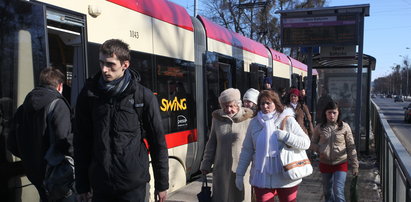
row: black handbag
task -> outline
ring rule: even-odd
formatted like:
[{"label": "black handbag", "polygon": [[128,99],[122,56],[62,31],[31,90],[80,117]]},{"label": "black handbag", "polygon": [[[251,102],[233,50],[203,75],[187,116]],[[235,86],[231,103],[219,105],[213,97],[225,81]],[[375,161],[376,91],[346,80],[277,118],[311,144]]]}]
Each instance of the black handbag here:
[{"label": "black handbag", "polygon": [[350,188],[350,201],[352,202],[356,202],[358,201],[358,197],[357,186],[358,176],[354,176],[351,181]]},{"label": "black handbag", "polygon": [[201,190],[199,194],[197,194],[198,201],[201,202],[211,202],[212,197],[211,188],[212,187],[209,187],[207,183],[207,179],[206,175],[202,175],[202,179],[203,178]]}]

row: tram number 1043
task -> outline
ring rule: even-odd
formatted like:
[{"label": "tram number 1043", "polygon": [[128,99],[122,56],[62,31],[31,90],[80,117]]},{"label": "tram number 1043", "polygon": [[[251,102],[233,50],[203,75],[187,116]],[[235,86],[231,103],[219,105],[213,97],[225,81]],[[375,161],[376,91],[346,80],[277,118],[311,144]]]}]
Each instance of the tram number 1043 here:
[{"label": "tram number 1043", "polygon": [[139,32],[138,31],[130,30],[130,36],[131,38],[135,38],[138,39],[139,37]]}]

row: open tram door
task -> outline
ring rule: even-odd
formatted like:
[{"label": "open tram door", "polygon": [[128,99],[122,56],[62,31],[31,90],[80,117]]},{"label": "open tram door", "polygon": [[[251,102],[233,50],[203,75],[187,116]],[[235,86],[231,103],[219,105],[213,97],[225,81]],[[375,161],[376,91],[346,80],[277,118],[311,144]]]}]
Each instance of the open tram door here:
[{"label": "open tram door", "polygon": [[83,15],[77,14],[70,12],[53,9],[46,9],[47,21],[47,29],[49,57],[48,63],[49,65],[60,69],[66,76],[66,82],[63,90],[63,94],[70,103],[72,107],[74,107],[78,95],[82,88],[86,78],[86,66],[87,62],[85,54],[86,53],[85,24],[85,16]]},{"label": "open tram door", "polygon": [[84,28],[85,16],[74,13],[69,14],[67,10],[63,11],[55,8],[50,8],[43,4],[24,1],[0,1],[0,84],[0,165],[1,169],[0,180],[0,198],[4,201],[40,201],[37,191],[25,175],[21,160],[10,153],[7,149],[7,138],[12,117],[18,106],[22,104],[27,93],[37,86],[40,71],[45,67],[54,65],[61,70],[67,77],[66,87],[63,91],[73,103],[84,81],[85,69],[85,39]]}]

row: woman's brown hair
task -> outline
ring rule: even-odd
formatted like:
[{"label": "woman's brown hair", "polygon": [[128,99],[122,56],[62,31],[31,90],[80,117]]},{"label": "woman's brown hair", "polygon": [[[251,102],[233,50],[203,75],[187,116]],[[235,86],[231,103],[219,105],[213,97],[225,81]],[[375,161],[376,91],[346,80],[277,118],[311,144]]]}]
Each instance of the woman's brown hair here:
[{"label": "woman's brown hair", "polygon": [[327,110],[334,110],[334,109],[338,110],[338,115],[337,120],[338,130],[341,130],[343,127],[343,122],[341,118],[341,112],[338,103],[334,101],[331,101],[327,103],[324,108],[321,117],[322,115],[322,122],[320,126],[323,128],[326,126],[327,122],[327,116],[326,114]]},{"label": "woman's brown hair", "polygon": [[261,109],[260,107],[262,98],[266,98],[272,100],[275,105],[275,110],[281,113],[283,112],[284,108],[283,104],[281,102],[278,94],[272,90],[265,90],[261,91],[258,97],[257,103],[258,111],[262,110]]}]

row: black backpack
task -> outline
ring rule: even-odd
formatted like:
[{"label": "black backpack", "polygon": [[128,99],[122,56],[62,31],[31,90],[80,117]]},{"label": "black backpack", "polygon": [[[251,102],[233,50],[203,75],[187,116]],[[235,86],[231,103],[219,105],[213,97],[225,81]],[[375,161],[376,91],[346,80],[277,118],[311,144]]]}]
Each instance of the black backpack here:
[{"label": "black backpack", "polygon": [[50,142],[50,146],[46,153],[45,157],[44,157],[47,162],[46,170],[45,175],[43,182],[43,186],[49,199],[52,200],[56,200],[66,198],[73,194],[75,178],[74,161],[72,157],[64,155],[55,147],[56,143],[54,133],[50,126],[51,117],[54,111],[55,105],[59,98],[53,100],[49,106],[46,119],[47,125],[47,131],[49,136]]}]

